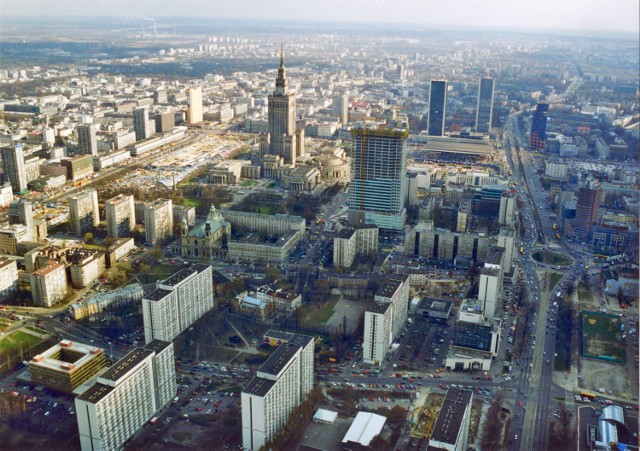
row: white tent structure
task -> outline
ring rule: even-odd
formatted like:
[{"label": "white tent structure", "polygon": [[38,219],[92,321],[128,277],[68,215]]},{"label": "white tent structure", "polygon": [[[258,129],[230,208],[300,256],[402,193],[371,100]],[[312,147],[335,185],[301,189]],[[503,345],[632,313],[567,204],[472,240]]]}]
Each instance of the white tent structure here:
[{"label": "white tent structure", "polygon": [[313,418],[314,423],[315,422],[327,424],[334,424],[335,421],[339,413],[323,409],[318,409]]},{"label": "white tent structure", "polygon": [[380,434],[386,421],[386,417],[368,412],[359,412],[354,420],[347,433],[343,438],[342,443],[352,442],[357,443],[363,446],[368,446],[371,441],[375,436]]}]

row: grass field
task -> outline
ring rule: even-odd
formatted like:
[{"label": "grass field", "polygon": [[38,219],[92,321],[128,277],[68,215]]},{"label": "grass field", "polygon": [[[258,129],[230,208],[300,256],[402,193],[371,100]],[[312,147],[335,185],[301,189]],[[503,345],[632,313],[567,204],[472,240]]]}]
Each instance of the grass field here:
[{"label": "grass field", "polygon": [[563,275],[559,273],[554,273],[549,274],[549,290],[553,290],[557,283],[562,279]]},{"label": "grass field", "polygon": [[150,283],[166,279],[171,275],[181,269],[182,269],[182,265],[171,265],[154,263],[150,268],[150,272],[147,274],[141,274],[137,277],[144,283]]},{"label": "grass field", "polygon": [[310,311],[307,317],[307,321],[309,321],[315,324],[325,324],[332,316],[334,312],[334,308],[339,298],[338,296],[332,296],[323,306],[318,309],[314,309]]},{"label": "grass field", "polygon": [[40,342],[40,338],[20,331],[11,332],[11,333],[0,339],[0,354],[3,354],[5,352],[9,352],[19,348],[22,344],[26,348],[30,347]]},{"label": "grass field", "polygon": [[561,254],[547,251],[543,250],[544,251],[537,251],[532,254],[532,258],[539,262],[550,265],[555,265],[566,266],[571,265],[572,261],[571,259]]},{"label": "grass field", "polygon": [[246,180],[239,183],[239,185],[243,187],[248,187],[256,184],[257,182],[254,180]]},{"label": "grass field", "polygon": [[201,203],[199,199],[195,198],[185,198],[184,201],[184,206],[189,207],[196,207],[200,206]]},{"label": "grass field", "polygon": [[624,347],[622,343],[622,333],[620,329],[620,318],[616,316],[604,313],[584,310],[581,314],[582,350],[582,356],[608,361],[617,362],[624,362],[625,358]]}]

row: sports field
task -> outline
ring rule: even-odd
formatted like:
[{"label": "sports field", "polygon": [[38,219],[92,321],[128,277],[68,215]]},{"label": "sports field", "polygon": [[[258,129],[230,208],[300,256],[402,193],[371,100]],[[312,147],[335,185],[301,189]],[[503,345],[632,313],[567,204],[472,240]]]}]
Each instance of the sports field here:
[{"label": "sports field", "polygon": [[0,339],[0,355],[20,348],[21,344],[25,350],[41,341],[41,338],[21,331],[14,331],[5,336]]},{"label": "sports field", "polygon": [[617,316],[599,312],[583,310],[581,314],[582,350],[583,357],[593,358],[616,363],[623,363],[625,359],[624,347],[622,343],[622,333],[620,329],[620,318]]}]

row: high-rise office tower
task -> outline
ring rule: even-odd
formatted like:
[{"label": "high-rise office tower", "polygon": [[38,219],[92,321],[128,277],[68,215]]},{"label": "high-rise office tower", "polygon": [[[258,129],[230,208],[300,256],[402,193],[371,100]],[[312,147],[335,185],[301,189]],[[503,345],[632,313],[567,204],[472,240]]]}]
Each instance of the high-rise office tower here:
[{"label": "high-rise office tower", "polygon": [[261,156],[268,154],[281,156],[286,164],[294,164],[300,147],[297,142],[298,139],[304,139],[304,135],[297,129],[295,121],[296,103],[295,95],[288,91],[288,84],[283,59],[283,49],[281,49],[280,67],[278,69],[275,91],[268,96],[268,133],[264,134],[260,136],[260,150]]},{"label": "high-rise office tower", "polygon": [[348,96],[345,94],[337,94],[333,96],[333,114],[339,117],[340,121],[343,126],[347,124],[348,120]]},{"label": "high-rise office tower", "polygon": [[530,150],[537,151],[543,150],[546,136],[546,129],[549,107],[549,103],[538,103],[535,111],[532,117],[530,136]]},{"label": "high-rise office tower", "polygon": [[357,128],[352,130],[352,161],[349,206],[349,219],[352,224],[376,224],[380,229],[400,231],[405,226],[406,214],[405,202],[407,187],[406,167],[407,161],[407,153],[406,142],[408,135],[408,124],[404,123],[400,128],[383,128],[373,129]]},{"label": "high-rise office tower", "polygon": [[591,231],[592,223],[599,218],[599,212],[602,196],[603,188],[598,181],[590,177],[579,187],[576,205],[576,213],[572,223],[573,234],[575,238],[583,241],[587,240]]},{"label": "high-rise office tower", "polygon": [[274,352],[257,371],[256,376],[241,393],[242,413],[242,426],[243,448],[247,450],[257,451],[276,435],[281,427],[286,423],[294,409],[304,402],[313,388],[314,359],[314,337],[295,334]]},{"label": "high-rise office tower", "polygon": [[136,141],[144,140],[149,138],[152,134],[152,132],[149,123],[149,113],[147,108],[138,108],[133,111],[133,119]]},{"label": "high-rise office tower", "polygon": [[477,106],[475,128],[476,132],[489,133],[491,128],[494,96],[494,80],[491,78],[483,77],[480,81]]},{"label": "high-rise office tower", "polygon": [[77,127],[78,142],[78,146],[81,154],[84,154],[96,156],[98,155],[98,150],[96,132],[96,124],[84,124]]},{"label": "high-rise office tower", "polygon": [[135,214],[134,199],[132,195],[125,195],[121,194],[105,202],[105,211],[107,223],[107,235],[112,238],[129,237],[135,228]]},{"label": "high-rise office tower", "polygon": [[214,306],[214,298],[212,280],[212,266],[201,264],[195,264],[177,272],[168,278],[157,284],[157,288],[142,299],[143,320],[146,343],[157,340],[171,341],[190,326]]},{"label": "high-rise office tower", "polygon": [[145,237],[147,243],[155,244],[163,241],[173,235],[173,209],[172,200],[168,199],[159,199],[145,205],[143,210],[144,212]]},{"label": "high-rise office tower", "polygon": [[432,80],[431,83],[428,120],[428,135],[435,136],[443,136],[445,128],[446,107],[446,103],[448,84],[446,80]]},{"label": "high-rise office tower", "polygon": [[100,220],[99,214],[97,190],[93,189],[89,189],[72,195],[68,197],[69,202],[70,220],[71,226],[75,234],[80,236],[92,230],[98,225]]},{"label": "high-rise office tower", "polygon": [[10,181],[14,193],[27,193],[27,173],[24,161],[24,155],[22,145],[21,143],[16,143],[12,146],[8,147],[3,147],[1,151],[3,168],[6,180]]},{"label": "high-rise office tower", "polygon": [[124,444],[160,410],[172,401],[176,393],[176,381],[173,343],[156,340],[142,347],[135,348],[98,377],[95,383],[75,399],[80,442],[82,451],[111,450],[122,449]]},{"label": "high-rise office tower", "polygon": [[200,87],[189,88],[187,96],[188,96],[188,124],[194,124],[199,123],[203,121],[203,111],[202,88]]},{"label": "high-rise office tower", "polygon": [[498,220],[500,225],[513,225],[515,222],[515,214],[517,205],[516,201],[516,197],[517,193],[515,190],[507,190],[502,193],[500,198],[500,202]]}]

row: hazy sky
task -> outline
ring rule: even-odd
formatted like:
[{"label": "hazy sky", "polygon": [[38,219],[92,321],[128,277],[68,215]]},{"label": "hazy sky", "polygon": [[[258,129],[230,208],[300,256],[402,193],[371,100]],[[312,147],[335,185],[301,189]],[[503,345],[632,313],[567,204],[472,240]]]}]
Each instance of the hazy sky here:
[{"label": "hazy sky", "polygon": [[192,16],[222,19],[269,20],[275,19],[332,22],[358,22],[403,23],[423,25],[494,28],[558,29],[563,30],[639,32],[640,9],[638,0],[313,0],[66,0],[0,0],[0,16],[92,16],[159,17],[163,16],[178,17]]}]

